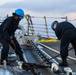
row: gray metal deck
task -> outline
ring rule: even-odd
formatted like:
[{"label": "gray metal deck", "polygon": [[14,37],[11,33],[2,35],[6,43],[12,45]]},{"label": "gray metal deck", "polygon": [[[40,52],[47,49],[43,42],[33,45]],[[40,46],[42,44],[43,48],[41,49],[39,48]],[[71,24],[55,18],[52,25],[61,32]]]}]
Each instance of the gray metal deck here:
[{"label": "gray metal deck", "polygon": [[[60,51],[60,43],[58,42],[54,43],[42,43],[58,51]],[[67,58],[67,63],[68,61],[69,67],[74,71],[72,72],[76,72],[76,61],[74,61],[70,59]],[[53,57],[57,55],[57,53],[55,53],[50,50],[48,50],[48,49],[43,47],[45,51],[46,52]],[[76,58],[75,54],[74,49],[70,49],[72,50],[68,51],[70,57],[71,56],[73,57]],[[60,56],[55,58],[58,62],[61,62],[61,60]]]},{"label": "gray metal deck", "polygon": [[[21,46],[24,51],[24,53],[29,64],[30,63],[35,63],[39,64],[39,63],[43,62],[43,61],[39,56],[33,49],[32,47],[25,46]],[[7,69],[8,71],[6,72],[5,71],[7,71],[5,70],[0,67],[1,71],[0,69],[0,74],[3,75],[4,75],[4,72],[5,72],[5,75],[7,75],[7,72],[10,74],[8,75],[22,75],[20,74],[25,75],[34,75],[30,70],[29,72],[27,71],[21,70],[16,66],[9,67],[8,65]],[[74,75],[76,75],[76,61],[70,60],[72,59],[67,59],[69,66],[69,68],[70,66],[73,71]],[[48,68],[44,69],[46,68],[40,69],[39,67],[38,71],[42,74],[40,75],[54,75],[56,74],[52,74],[50,69]],[[59,42],[55,42],[57,43],[42,43],[52,48],[57,50],[57,51],[61,50],[59,48]],[[58,55],[58,54],[44,47],[43,46],[43,50],[48,54],[53,57],[57,55]],[[69,51],[69,55],[73,57],[76,57],[74,54],[74,50],[73,49]],[[60,56],[54,59],[59,63],[60,62],[61,62]],[[63,74],[62,74],[60,75],[65,75]],[[43,64],[45,64],[44,62]],[[10,50],[11,50],[11,49],[10,48]]]}]

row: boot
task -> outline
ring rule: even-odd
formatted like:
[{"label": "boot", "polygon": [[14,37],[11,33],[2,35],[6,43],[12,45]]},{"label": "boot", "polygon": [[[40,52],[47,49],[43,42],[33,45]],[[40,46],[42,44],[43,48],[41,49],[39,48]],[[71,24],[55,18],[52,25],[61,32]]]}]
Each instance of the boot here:
[{"label": "boot", "polygon": [[58,64],[60,65],[58,66],[62,66],[67,67],[68,65],[66,58],[62,58],[62,62]]}]

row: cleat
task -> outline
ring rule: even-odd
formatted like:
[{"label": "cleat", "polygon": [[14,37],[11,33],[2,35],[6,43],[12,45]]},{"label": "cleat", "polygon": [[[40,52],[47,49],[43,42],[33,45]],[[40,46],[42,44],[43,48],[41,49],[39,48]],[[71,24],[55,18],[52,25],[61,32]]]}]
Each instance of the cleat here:
[{"label": "cleat", "polygon": [[57,65],[54,63],[52,63],[51,67],[51,71],[56,74],[57,74],[59,69]]},{"label": "cleat", "polygon": [[65,71],[67,75],[72,75],[72,69],[69,67],[65,67],[64,70]]}]

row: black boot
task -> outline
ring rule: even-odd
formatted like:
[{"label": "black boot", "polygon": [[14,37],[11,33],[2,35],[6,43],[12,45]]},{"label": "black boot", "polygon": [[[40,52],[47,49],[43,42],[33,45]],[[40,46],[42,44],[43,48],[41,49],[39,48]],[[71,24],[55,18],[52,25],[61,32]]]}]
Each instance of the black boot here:
[{"label": "black boot", "polygon": [[67,67],[68,65],[66,58],[62,58],[62,62],[58,64],[60,65],[58,66],[62,66]]}]

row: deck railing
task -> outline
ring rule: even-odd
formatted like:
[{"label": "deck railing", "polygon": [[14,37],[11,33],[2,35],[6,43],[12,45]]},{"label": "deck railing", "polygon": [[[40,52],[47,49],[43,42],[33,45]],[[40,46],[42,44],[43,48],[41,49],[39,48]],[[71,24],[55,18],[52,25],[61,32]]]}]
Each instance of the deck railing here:
[{"label": "deck railing", "polygon": [[[54,31],[51,29],[51,23],[56,20],[60,22],[63,21],[72,21],[73,22],[74,21],[75,23],[76,19],[72,20],[68,20],[67,16],[61,17],[49,17],[45,16],[41,17],[37,16],[30,16],[28,13],[26,16],[25,14],[24,22],[21,23],[25,28],[27,36],[28,35],[38,35],[42,37],[51,38],[56,38]],[[0,17],[0,25],[4,20],[5,18],[9,16],[8,15],[5,17]],[[25,27],[25,26],[26,26],[27,27]]]}]

